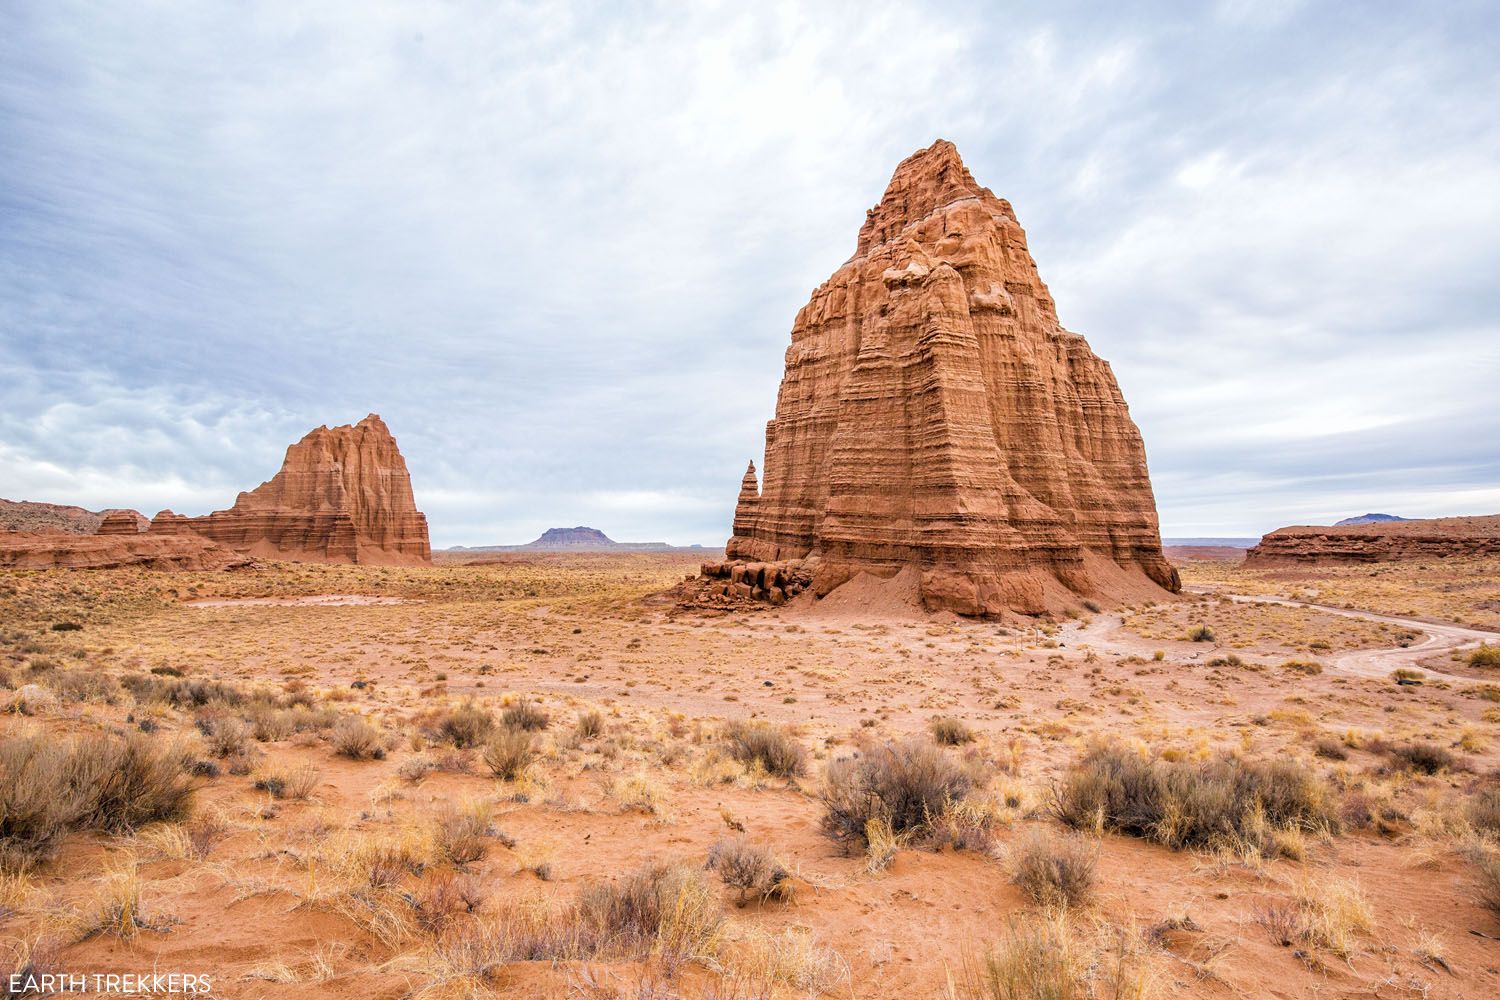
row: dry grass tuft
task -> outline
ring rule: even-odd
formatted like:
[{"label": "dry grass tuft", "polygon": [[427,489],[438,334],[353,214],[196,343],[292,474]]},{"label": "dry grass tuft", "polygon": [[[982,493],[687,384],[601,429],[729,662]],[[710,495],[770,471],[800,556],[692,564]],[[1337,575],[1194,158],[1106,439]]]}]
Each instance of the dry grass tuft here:
[{"label": "dry grass tuft", "polygon": [[731,756],[742,764],[757,764],[770,774],[790,779],[806,772],[806,751],[787,727],[761,722],[733,721],[724,726],[721,736]]},{"label": "dry grass tuft", "polygon": [[487,742],[481,755],[482,761],[496,777],[509,781],[514,781],[522,777],[536,757],[533,737],[524,729],[502,727]]},{"label": "dry grass tuft", "polygon": [[1097,844],[1077,834],[1055,837],[1040,828],[1027,831],[1009,851],[1011,881],[1035,904],[1046,907],[1084,907],[1092,901],[1099,853]]}]

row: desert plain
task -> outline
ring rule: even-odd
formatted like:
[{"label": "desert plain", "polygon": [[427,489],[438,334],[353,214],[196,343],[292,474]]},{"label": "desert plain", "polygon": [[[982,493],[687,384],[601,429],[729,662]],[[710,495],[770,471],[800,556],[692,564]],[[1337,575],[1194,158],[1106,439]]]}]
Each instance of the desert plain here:
[{"label": "desert plain", "polygon": [[[701,554],[437,554],[435,566],[384,568],[267,562],[228,572],[5,570],[0,579],[5,875],[0,884],[0,933],[11,972],[165,969],[206,976],[222,997],[1485,997],[1500,994],[1500,560],[1455,558],[1365,565],[1248,569],[1233,559],[1182,560],[1183,593],[1168,600],[983,622],[922,610],[898,581],[855,580],[827,599],[713,610],[682,605],[671,588],[697,571]],[[871,792],[903,791],[902,807],[866,817]]]}]

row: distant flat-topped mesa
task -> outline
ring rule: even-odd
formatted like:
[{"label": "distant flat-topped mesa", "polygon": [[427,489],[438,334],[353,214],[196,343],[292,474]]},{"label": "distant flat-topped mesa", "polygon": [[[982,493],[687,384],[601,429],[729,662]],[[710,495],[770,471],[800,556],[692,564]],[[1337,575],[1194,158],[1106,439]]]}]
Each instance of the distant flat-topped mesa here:
[{"label": "distant flat-topped mesa", "polygon": [[782,600],[781,582],[806,580],[821,597],[862,571],[883,578],[914,569],[923,605],[968,615],[1035,614],[1076,606],[1080,597],[1115,603],[1163,596],[1181,585],[1163,555],[1143,444],[1108,364],[1094,355],[1083,338],[1062,328],[1010,204],[975,182],[952,144],[941,140],[901,162],[879,204],[867,213],[854,256],[817,290],[795,319],[774,417],[767,425],[763,482],[758,485],[753,464],[744,477],[725,564],[708,564],[704,574]]},{"label": "distant flat-topped mesa", "polygon": [[1477,556],[1500,557],[1500,515],[1428,519],[1406,519],[1319,526],[1290,526],[1269,533],[1247,553],[1245,566],[1369,563],[1399,560]]},{"label": "distant flat-topped mesa", "polygon": [[408,470],[392,434],[378,415],[372,414],[354,425],[316,428],[288,449],[281,470],[269,481],[251,491],[241,493],[231,509],[191,518],[163,510],[152,521],[151,532],[167,534],[191,532],[252,556],[269,559],[383,565],[424,565],[431,562],[426,516],[416,508]]}]

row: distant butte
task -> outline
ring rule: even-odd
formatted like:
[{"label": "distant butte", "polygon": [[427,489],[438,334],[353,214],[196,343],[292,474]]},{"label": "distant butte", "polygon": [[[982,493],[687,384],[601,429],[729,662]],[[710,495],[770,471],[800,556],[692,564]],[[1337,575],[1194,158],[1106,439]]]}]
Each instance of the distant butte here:
[{"label": "distant butte", "polygon": [[1383,562],[1401,560],[1477,556],[1500,556],[1500,515],[1430,519],[1403,519],[1321,526],[1289,526],[1269,533],[1247,553],[1245,566],[1316,565]]},{"label": "distant butte", "polygon": [[316,428],[288,449],[279,473],[253,491],[241,493],[232,508],[199,517],[184,517],[166,509],[152,520],[150,533],[164,535],[191,533],[261,559],[380,565],[428,565],[431,559],[426,516],[416,508],[409,473],[392,434],[378,415],[371,414],[354,425]]},{"label": "distant butte", "polygon": [[1116,603],[1163,596],[1180,588],[1177,574],[1164,557],[1142,440],[1108,365],[1060,323],[1011,206],[975,181],[952,144],[941,140],[901,162],[880,202],[867,213],[853,257],[817,290],[795,319],[774,417],[766,428],[764,480],[757,484],[753,463],[743,480],[725,563],[705,563],[704,574],[729,597],[759,597],[778,603],[808,587],[821,597],[863,572],[883,579],[905,573],[925,607],[976,616],[1061,611],[1087,598]]}]

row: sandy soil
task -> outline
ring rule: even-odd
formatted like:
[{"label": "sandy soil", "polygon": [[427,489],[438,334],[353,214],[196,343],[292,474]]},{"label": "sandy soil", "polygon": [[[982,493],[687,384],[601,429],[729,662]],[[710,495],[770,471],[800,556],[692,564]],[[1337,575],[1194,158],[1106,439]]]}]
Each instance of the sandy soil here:
[{"label": "sandy soil", "polygon": [[[1387,803],[1379,823],[1305,837],[1300,858],[1180,849],[1110,832],[1099,837],[1094,901],[1062,917],[1089,967],[1094,996],[1500,996],[1500,918],[1479,904],[1474,858],[1488,837],[1462,820],[1471,798],[1495,782],[1500,686],[1461,661],[1483,632],[1256,595],[1264,578],[1214,564],[1190,582],[1223,592],[1170,604],[1005,625],[923,616],[875,581],[821,604],[716,616],[680,612],[649,598],[692,571],[696,557],[669,553],[561,556],[528,554],[472,566],[380,570],[284,565],[238,574],[14,573],[0,575],[7,686],[54,685],[58,701],[0,717],[6,736],[138,730],[217,764],[218,776],[198,778],[193,818],[121,833],[71,833],[57,857],[0,886],[1,935],[17,955],[34,946],[56,967],[99,971],[148,966],[213,975],[215,996],[781,996],[936,997],[1040,906],[1011,881],[1016,845],[1033,830],[1061,839],[1050,791],[1094,741],[1109,740],[1187,762],[1220,753],[1301,761],[1337,794]],[[466,878],[484,898],[463,925],[489,926],[622,878],[652,858],[702,868],[712,844],[737,830],[770,849],[797,881],[794,900],[748,902],[708,873],[725,920],[713,949],[673,971],[654,957],[511,960],[480,967],[453,940],[414,924],[415,901],[445,879]],[[981,772],[997,830],[989,850],[937,850],[914,838],[881,870],[824,833],[818,781],[829,761],[882,740],[924,734],[935,715],[960,720],[975,740],[943,752]],[[72,671],[113,678],[208,679],[301,699],[328,720],[360,716],[380,732],[383,760],[338,756],[332,726],[287,733],[241,706],[174,706],[117,688],[74,695]],[[517,781],[494,778],[477,749],[454,749],[433,726],[466,702],[493,713],[536,698],[551,723],[535,736],[539,757]],[[1266,914],[1334,891],[1358,895],[1372,915],[1344,953],[1276,941]],[[779,779],[727,755],[722,727],[737,719],[784,725],[810,756],[804,776]],[[432,854],[435,817],[457,803],[489,813],[483,857],[459,864]],[[1386,746],[1426,740],[1453,753],[1452,764],[1431,775],[1394,769]],[[387,893],[369,889],[369,858],[399,848],[425,858]],[[275,797],[256,783],[303,767],[315,776],[305,797]],[[240,714],[250,721],[242,750],[215,759],[214,727]],[[140,921],[99,923],[100,905],[128,883]],[[1209,617],[1235,639],[1193,642],[1180,633]],[[1426,684],[1396,685],[1392,670],[1421,665]],[[574,719],[596,709],[601,733],[579,736]],[[1130,967],[1129,985],[1102,970]],[[1335,742],[1343,760],[1317,755]]]}]

